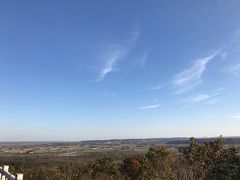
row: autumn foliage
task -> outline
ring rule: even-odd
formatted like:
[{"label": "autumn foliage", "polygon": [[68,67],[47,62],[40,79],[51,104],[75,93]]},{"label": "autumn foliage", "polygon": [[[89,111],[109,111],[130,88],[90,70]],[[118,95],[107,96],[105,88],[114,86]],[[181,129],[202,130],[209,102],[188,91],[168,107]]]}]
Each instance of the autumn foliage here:
[{"label": "autumn foliage", "polygon": [[146,180],[150,179],[157,180],[240,180],[240,159],[238,149],[234,146],[226,146],[222,137],[218,138],[220,139],[199,144],[194,138],[191,138],[188,147],[179,147],[178,153],[166,147],[158,146],[150,147],[147,153],[143,155],[137,155],[126,157],[120,160],[113,157],[108,157],[98,158],[95,160],[83,162],[79,160],[72,161],[68,161],[64,164],[57,163],[53,165],[35,165],[34,162],[21,162],[16,161],[12,162],[4,162],[15,168],[14,170],[23,172],[25,176],[25,179],[34,180],[54,180],[59,179],[70,180],[93,179],[102,179],[106,180],[111,179],[142,180]]}]

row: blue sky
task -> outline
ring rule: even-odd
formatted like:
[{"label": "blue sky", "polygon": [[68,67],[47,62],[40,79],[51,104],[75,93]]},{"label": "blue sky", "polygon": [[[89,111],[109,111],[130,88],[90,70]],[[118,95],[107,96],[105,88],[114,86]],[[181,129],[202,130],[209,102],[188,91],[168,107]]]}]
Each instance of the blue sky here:
[{"label": "blue sky", "polygon": [[1,126],[0,141],[17,140],[73,140],[96,139],[125,138],[137,138],[191,136],[203,137],[208,136],[239,136],[240,114],[240,2],[236,0],[190,1],[160,1],[156,0],[144,1],[132,0],[74,1],[52,0],[30,1],[30,0],[0,1],[0,116]]}]

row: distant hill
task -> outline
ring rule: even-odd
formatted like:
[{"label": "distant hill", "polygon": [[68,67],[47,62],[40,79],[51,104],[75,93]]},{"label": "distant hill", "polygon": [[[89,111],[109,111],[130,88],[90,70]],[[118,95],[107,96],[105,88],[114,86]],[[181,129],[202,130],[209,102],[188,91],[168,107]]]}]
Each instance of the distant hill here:
[{"label": "distant hill", "polygon": [[[114,145],[123,144],[144,145],[188,145],[189,143],[189,138],[152,138],[148,139],[120,139],[106,140],[102,140],[84,141],[79,142],[84,145],[97,145],[110,144]],[[225,145],[226,144],[240,144],[240,137],[226,137],[228,138],[224,138]],[[218,139],[218,137],[213,137],[215,138],[196,138],[197,143],[201,144],[208,141],[212,141]]]},{"label": "distant hill", "polygon": [[[233,144],[240,144],[240,137],[226,137],[228,138],[224,138],[224,143],[228,145]],[[181,139],[183,140],[173,140],[166,143],[167,144],[172,144],[176,145],[180,144],[184,144],[188,145],[189,143],[189,139],[184,139],[186,140]],[[213,141],[219,138],[196,138],[196,142],[200,144],[203,144],[204,142]]]},{"label": "distant hill", "polygon": [[[137,145],[141,146],[148,145],[187,145],[189,144],[189,138],[187,137],[179,138],[158,138],[138,139],[118,139],[102,140],[98,140],[78,141],[51,141],[21,142],[0,142],[0,145],[47,145],[45,146],[52,145],[56,145],[54,146],[63,145],[109,145],[107,146],[116,145],[120,145],[124,144],[133,145]],[[225,137],[224,140],[225,144],[240,144],[240,137]],[[219,137],[214,137],[212,138],[196,138],[197,143],[201,144],[208,141],[216,140]]]}]

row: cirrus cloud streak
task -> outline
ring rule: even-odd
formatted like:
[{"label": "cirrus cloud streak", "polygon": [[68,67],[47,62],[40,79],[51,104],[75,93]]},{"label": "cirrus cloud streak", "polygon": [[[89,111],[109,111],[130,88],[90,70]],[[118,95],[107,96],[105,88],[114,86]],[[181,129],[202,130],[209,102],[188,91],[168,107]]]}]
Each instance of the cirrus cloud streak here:
[{"label": "cirrus cloud streak", "polygon": [[136,31],[138,32],[134,32],[130,38],[126,40],[120,41],[110,44],[110,45],[106,52],[103,53],[102,58],[104,60],[104,64],[103,64],[101,69],[98,75],[98,81],[99,81],[103,80],[106,76],[112,72],[117,70],[118,68],[118,63],[124,59],[129,53],[135,45],[140,35],[140,32]]},{"label": "cirrus cloud streak", "polygon": [[159,104],[155,104],[153,105],[141,106],[136,109],[154,109],[159,107]]},{"label": "cirrus cloud streak", "polygon": [[175,88],[177,88],[176,94],[184,93],[185,92],[195,87],[201,83],[202,81],[202,76],[207,67],[208,63],[216,57],[220,52],[216,52],[204,58],[197,59],[191,67],[184,70],[176,75],[173,80],[172,83]]}]

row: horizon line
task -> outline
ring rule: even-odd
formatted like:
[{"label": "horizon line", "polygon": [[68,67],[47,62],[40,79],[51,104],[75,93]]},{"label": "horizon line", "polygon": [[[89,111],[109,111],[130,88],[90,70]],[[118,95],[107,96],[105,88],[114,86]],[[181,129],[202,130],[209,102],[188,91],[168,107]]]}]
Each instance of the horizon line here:
[{"label": "horizon line", "polygon": [[[0,141],[0,143],[19,143],[38,142],[60,142],[58,143],[65,142],[78,142],[95,141],[105,141],[122,140],[139,140],[156,139],[172,139],[176,138],[181,139],[187,139],[193,137],[197,139],[205,139],[218,138],[222,135],[218,136],[207,136],[203,137],[197,136],[184,136],[166,137],[161,137],[143,138],[122,138],[116,139],[118,138],[106,139],[95,139],[77,140],[31,140],[27,141],[21,140],[21,141],[16,140],[10,141],[12,140],[6,141]],[[223,138],[240,138],[240,136],[223,136]]]}]

